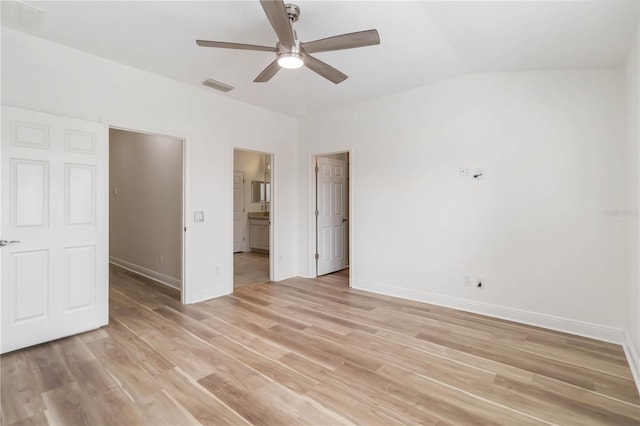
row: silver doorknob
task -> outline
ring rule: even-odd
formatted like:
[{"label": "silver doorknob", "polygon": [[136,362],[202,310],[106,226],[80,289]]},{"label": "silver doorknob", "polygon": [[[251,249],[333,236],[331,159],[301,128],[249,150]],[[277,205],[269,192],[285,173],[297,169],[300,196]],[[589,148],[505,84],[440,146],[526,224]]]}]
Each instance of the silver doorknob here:
[{"label": "silver doorknob", "polygon": [[2,247],[6,246],[10,244],[14,244],[19,243],[21,242],[18,240],[6,241],[8,240],[1,239],[0,242],[0,247]]}]

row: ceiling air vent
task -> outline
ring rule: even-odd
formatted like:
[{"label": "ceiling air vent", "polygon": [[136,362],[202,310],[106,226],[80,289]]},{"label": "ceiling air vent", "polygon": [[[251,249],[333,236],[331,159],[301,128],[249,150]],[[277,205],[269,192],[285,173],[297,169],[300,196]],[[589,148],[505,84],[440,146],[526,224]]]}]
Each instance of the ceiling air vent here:
[{"label": "ceiling air vent", "polygon": [[39,24],[41,17],[44,13],[44,10],[21,1],[3,1],[1,9],[2,19],[2,23],[11,23],[19,26],[25,28],[33,29]]},{"label": "ceiling air vent", "polygon": [[202,83],[204,85],[217,90],[224,92],[228,92],[233,89],[234,89],[234,87],[218,81],[211,79],[209,79]]}]

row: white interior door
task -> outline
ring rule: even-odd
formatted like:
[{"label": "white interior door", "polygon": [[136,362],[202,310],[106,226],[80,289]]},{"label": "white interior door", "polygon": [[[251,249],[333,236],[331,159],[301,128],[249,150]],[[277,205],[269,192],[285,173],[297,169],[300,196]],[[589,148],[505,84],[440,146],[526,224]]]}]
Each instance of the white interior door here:
[{"label": "white interior door", "polygon": [[244,251],[246,236],[245,238],[246,228],[244,218],[244,172],[234,172],[233,187],[233,243],[234,247],[233,249],[234,253],[240,252]]},{"label": "white interior door", "polygon": [[108,323],[108,129],[106,125],[9,107],[2,107],[1,229],[3,239],[21,241],[0,248],[2,283],[1,294],[2,318],[2,353],[94,329]]},{"label": "white interior door", "polygon": [[347,252],[346,248],[347,234],[347,170],[345,161],[337,159],[318,157],[317,170],[317,275],[323,275],[343,269],[347,267]]}]

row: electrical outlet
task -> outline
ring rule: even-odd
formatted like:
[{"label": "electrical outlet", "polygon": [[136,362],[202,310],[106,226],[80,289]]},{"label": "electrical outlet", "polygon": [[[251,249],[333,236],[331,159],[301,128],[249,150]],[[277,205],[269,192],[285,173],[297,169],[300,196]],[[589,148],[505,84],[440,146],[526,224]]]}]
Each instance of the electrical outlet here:
[{"label": "electrical outlet", "polygon": [[472,282],[471,276],[469,275],[463,275],[463,285],[466,286],[471,286]]},{"label": "electrical outlet", "polygon": [[204,212],[200,211],[196,211],[195,213],[194,211],[194,222],[204,222]]}]

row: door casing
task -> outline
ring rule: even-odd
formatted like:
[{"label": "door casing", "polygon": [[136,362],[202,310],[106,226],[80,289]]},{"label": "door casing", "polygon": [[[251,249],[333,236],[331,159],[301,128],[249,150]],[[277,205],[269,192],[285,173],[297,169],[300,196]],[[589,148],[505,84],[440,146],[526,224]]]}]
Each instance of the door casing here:
[{"label": "door casing", "polygon": [[[275,260],[277,255],[274,240],[277,218],[276,214],[277,208],[277,189],[278,185],[277,164],[277,158],[276,153],[261,151],[255,149],[237,146],[231,146],[230,153],[230,169],[233,173],[230,173],[231,181],[228,186],[229,188],[229,204],[233,206],[233,178],[235,151],[249,151],[270,156],[270,161],[271,167],[270,171],[271,193],[271,201],[269,207],[270,217],[269,222],[269,277],[270,281],[274,281],[277,275],[275,270],[276,264]],[[230,231],[228,239],[229,243],[229,265],[230,277],[227,289],[228,294],[233,293],[234,287],[233,231],[233,207],[231,210],[229,227]]]},{"label": "door casing", "polygon": [[315,213],[317,194],[317,189],[315,173],[315,166],[317,157],[348,153],[349,162],[348,171],[348,204],[349,208],[348,233],[348,244],[349,286],[352,287],[354,269],[353,254],[352,246],[355,236],[353,231],[352,220],[354,213],[353,190],[355,182],[353,177],[354,164],[356,164],[354,150],[351,146],[350,148],[346,149],[320,153],[312,153],[308,158],[308,230],[308,277],[313,278],[317,277],[317,263],[315,259],[315,255],[317,246],[317,230],[315,217]]},{"label": "door casing", "polygon": [[181,303],[186,304],[192,303],[190,297],[188,282],[188,247],[187,242],[189,229],[187,222],[189,207],[188,179],[189,175],[189,157],[188,159],[189,148],[188,137],[156,132],[147,129],[141,130],[135,127],[127,127],[115,125],[109,125],[109,129],[114,129],[137,133],[174,138],[182,141],[182,211],[181,224],[182,228],[181,249]]},{"label": "door casing", "polygon": [[348,154],[344,153],[337,156],[316,156],[316,163],[316,231],[317,253],[316,266],[318,275],[324,275],[339,271],[348,267]]},{"label": "door casing", "polygon": [[[239,246],[236,246],[234,241],[234,253],[246,251],[246,244],[247,240],[246,231],[245,208],[245,196],[244,192],[245,186],[245,173],[241,171],[234,171],[234,186],[236,176],[242,179],[240,195],[242,212],[241,211],[242,217],[237,225],[234,216],[234,226],[233,230],[234,234],[234,239],[235,241],[235,233],[237,229],[241,230],[240,235],[241,233],[242,240],[239,244]],[[235,198],[233,201],[234,214],[235,216]],[[235,192],[235,186],[234,189]]]}]

